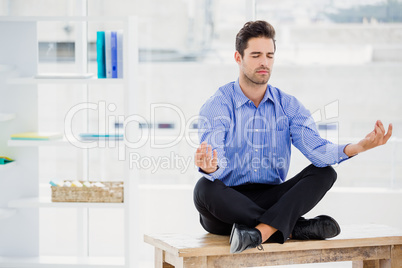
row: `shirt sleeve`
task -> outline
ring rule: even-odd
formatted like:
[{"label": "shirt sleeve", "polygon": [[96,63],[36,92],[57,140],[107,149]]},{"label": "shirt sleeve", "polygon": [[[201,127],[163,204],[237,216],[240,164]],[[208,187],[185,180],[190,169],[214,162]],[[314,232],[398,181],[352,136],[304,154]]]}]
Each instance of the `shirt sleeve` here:
[{"label": "shirt sleeve", "polygon": [[292,144],[302,152],[312,163],[314,165],[318,167],[323,167],[340,163],[350,158],[344,153],[344,149],[348,144],[339,145],[331,142],[325,139],[320,136],[313,118],[308,110],[295,98],[291,96],[288,96],[287,102],[284,106],[284,109],[289,119],[290,132],[292,140]]},{"label": "shirt sleeve", "polygon": [[227,160],[225,156],[225,141],[227,133],[229,129],[231,120],[230,113],[228,106],[216,97],[213,97],[206,102],[202,107],[200,111],[200,116],[198,121],[199,129],[198,131],[200,143],[205,141],[212,146],[212,150],[216,150],[218,159],[218,168],[215,172],[207,174],[199,168],[199,172],[206,178],[212,181],[216,179],[221,179],[224,172],[227,167]]}]

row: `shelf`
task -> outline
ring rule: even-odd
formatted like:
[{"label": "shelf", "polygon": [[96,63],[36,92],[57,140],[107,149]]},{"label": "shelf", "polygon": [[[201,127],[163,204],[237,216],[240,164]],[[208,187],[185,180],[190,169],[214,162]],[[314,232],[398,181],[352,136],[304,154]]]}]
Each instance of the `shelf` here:
[{"label": "shelf", "polygon": [[8,201],[8,207],[11,208],[124,208],[125,203],[96,203],[74,202],[51,202],[50,198],[43,197],[38,198],[25,198],[14,200]]},{"label": "shelf", "polygon": [[90,78],[85,79],[83,78],[78,79],[60,78],[55,78],[49,79],[29,77],[22,77],[20,78],[13,78],[8,80],[7,83],[10,84],[17,85],[48,84],[80,84],[103,85],[108,85],[112,84],[117,85],[124,84],[125,79],[119,78],[110,78],[106,79]]},{"label": "shelf", "polygon": [[80,22],[114,22],[119,21],[124,22],[128,20],[128,18],[126,17],[117,17],[109,16],[95,17],[73,16],[2,16],[4,17],[0,17],[0,22],[31,22],[46,21],[53,22],[57,21],[64,22],[69,22],[73,21]]},{"label": "shelf", "polygon": [[[71,142],[64,138],[65,139],[45,140],[11,140],[13,139],[8,140],[8,146],[13,147],[28,147],[51,146],[56,146],[54,147],[63,146],[73,146],[77,148],[83,149],[98,148],[116,148],[124,145],[124,141],[112,140],[108,141],[102,140],[97,141],[102,145],[106,145],[105,147],[95,146],[94,148],[94,141],[83,141],[79,140]],[[108,146],[109,144],[114,146]]]},{"label": "shelf", "polygon": [[2,165],[0,165],[0,171],[9,169],[15,166],[16,166],[17,163],[15,161],[13,162]]},{"label": "shelf", "polygon": [[14,113],[0,113],[0,122],[3,122],[13,120],[16,116],[16,114]]},{"label": "shelf", "polygon": [[[84,141],[73,138],[70,140],[78,140],[71,142],[64,138],[63,139],[51,140],[8,140],[8,146],[15,147],[19,147],[54,146],[74,146],[78,148],[84,149],[97,148],[116,148],[120,146],[124,146],[125,144],[124,140],[102,140]],[[179,137],[177,136],[163,135],[159,135],[152,138],[144,135],[144,136],[140,138],[137,142],[140,144],[144,143],[145,144],[151,141],[155,142],[156,141],[172,142]],[[98,146],[94,147],[94,142],[99,142],[103,147]],[[186,137],[182,137],[182,141],[186,139]],[[109,144],[114,146],[108,146]]]},{"label": "shelf", "polygon": [[67,268],[72,267],[77,268],[81,267],[114,268],[120,268],[125,267],[124,257],[87,257],[53,256],[41,256],[39,257],[0,257],[0,267],[14,268],[30,267],[28,268],[34,267],[43,268],[41,267],[58,268],[58,267]]},{"label": "shelf", "polygon": [[0,220],[9,218],[13,216],[16,212],[16,210],[14,209],[4,208],[0,208]]},{"label": "shelf", "polygon": [[70,144],[67,140],[63,139],[49,140],[10,140],[12,139],[8,140],[8,146],[17,147],[22,147],[41,146],[69,146]]}]

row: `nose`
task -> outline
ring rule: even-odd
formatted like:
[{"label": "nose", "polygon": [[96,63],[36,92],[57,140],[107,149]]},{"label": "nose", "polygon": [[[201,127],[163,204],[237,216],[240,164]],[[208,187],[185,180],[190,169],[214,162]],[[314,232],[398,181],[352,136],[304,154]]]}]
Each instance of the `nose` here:
[{"label": "nose", "polygon": [[268,65],[268,63],[269,59],[265,57],[261,60],[260,65],[262,67],[267,67]]}]

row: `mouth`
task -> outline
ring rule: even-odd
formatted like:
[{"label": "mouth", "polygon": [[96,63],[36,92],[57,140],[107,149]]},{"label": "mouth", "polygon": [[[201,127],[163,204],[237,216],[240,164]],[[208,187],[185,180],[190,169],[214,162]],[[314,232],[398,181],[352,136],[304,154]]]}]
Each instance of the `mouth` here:
[{"label": "mouth", "polygon": [[263,69],[265,70],[257,70],[257,73],[260,74],[268,74],[269,72],[270,71]]}]

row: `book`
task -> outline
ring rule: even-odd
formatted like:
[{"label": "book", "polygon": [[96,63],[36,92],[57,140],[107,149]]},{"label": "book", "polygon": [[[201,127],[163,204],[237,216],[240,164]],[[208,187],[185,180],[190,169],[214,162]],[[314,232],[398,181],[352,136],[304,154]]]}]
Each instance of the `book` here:
[{"label": "book", "polygon": [[20,133],[12,134],[11,137],[12,140],[48,140],[59,139],[63,137],[64,136],[60,133],[40,132],[23,132],[25,133]]},{"label": "book", "polygon": [[124,31],[121,30],[117,31],[117,78],[123,78],[123,32]]},{"label": "book", "polygon": [[98,78],[106,78],[106,74],[105,57],[105,32],[103,31],[98,31],[97,34],[97,40],[96,44],[97,52],[97,60],[98,74]]},{"label": "book", "polygon": [[110,38],[111,46],[111,62],[112,78],[117,78],[117,32],[115,31],[111,31],[111,40]]},{"label": "book", "polygon": [[0,156],[0,165],[3,165],[13,162],[14,160],[8,157],[2,156]]},{"label": "book", "polygon": [[106,78],[112,78],[112,69],[111,46],[111,31],[105,31],[105,62],[106,74]]},{"label": "book", "polygon": [[124,136],[122,135],[124,134],[107,134],[89,133],[82,133],[79,135],[82,140],[122,140]]}]

